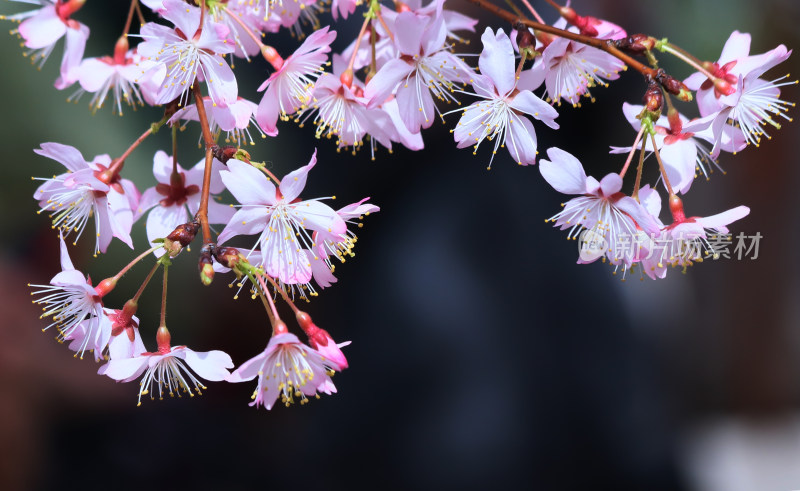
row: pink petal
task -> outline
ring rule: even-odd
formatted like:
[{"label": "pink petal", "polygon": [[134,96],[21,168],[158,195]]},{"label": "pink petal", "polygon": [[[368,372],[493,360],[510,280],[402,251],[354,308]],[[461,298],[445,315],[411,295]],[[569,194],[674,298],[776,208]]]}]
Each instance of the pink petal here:
[{"label": "pink petal", "polygon": [[393,59],[382,66],[366,86],[365,97],[370,100],[368,107],[372,108],[377,107],[384,103],[392,94],[404,78],[406,78],[415,68],[407,62],[401,59]]},{"label": "pink petal", "polygon": [[316,156],[316,148],[308,164],[300,168],[295,170],[288,174],[282,179],[279,187],[282,195],[285,202],[290,202],[299,197],[306,184],[308,172],[315,166],[317,161]]},{"label": "pink petal", "polygon": [[275,205],[276,190],[274,184],[266,178],[262,172],[245,163],[231,158],[227,163],[228,170],[219,173],[226,187],[240,203],[246,205],[250,204],[261,205]]},{"label": "pink petal", "polygon": [[528,90],[523,90],[516,95],[510,104],[512,108],[530,115],[553,129],[558,129],[559,125],[553,120],[558,116],[558,112],[549,104],[545,102]]},{"label": "pink petal", "polygon": [[233,215],[225,228],[220,234],[218,238],[218,243],[221,244],[233,237],[240,235],[248,235],[259,234],[266,228],[267,220],[269,216],[269,210],[263,206],[255,206],[251,207],[245,207],[240,209]]},{"label": "pink petal", "polygon": [[395,24],[395,42],[399,51],[403,54],[411,56],[420,55],[422,36],[429,19],[429,17],[419,16],[412,12],[403,12],[396,17]]},{"label": "pink petal", "polygon": [[206,352],[196,352],[187,348],[185,351],[185,362],[201,377],[210,381],[221,381],[231,376],[227,369],[233,368],[233,363],[229,355],[221,351],[217,350]]},{"label": "pink petal", "polygon": [[580,195],[585,193],[586,189],[586,174],[579,160],[567,152],[556,147],[552,147],[547,150],[547,154],[551,161],[545,160],[541,160],[539,164],[540,171],[545,180],[555,189],[563,194]]},{"label": "pink petal", "polygon": [[125,382],[131,381],[141,375],[147,367],[150,356],[140,356],[135,358],[117,359],[113,359],[99,368],[98,373],[102,375],[106,375],[115,380]]},{"label": "pink petal", "polygon": [[493,33],[488,26],[481,38],[483,45],[483,50],[480,55],[479,60],[479,65],[481,73],[490,77],[497,89],[498,94],[502,96],[510,92],[515,86],[515,62],[513,48],[509,39],[502,29],[498,29],[497,34]]},{"label": "pink petal", "polygon": [[53,45],[56,42],[67,32],[67,25],[57,16],[54,5],[44,5],[38,12],[21,23],[18,29],[20,34],[25,40],[25,47],[32,49],[38,49]]},{"label": "pink petal", "polygon": [[715,229],[723,233],[729,232],[726,226],[733,222],[745,217],[749,214],[750,210],[747,206],[739,206],[718,214],[707,217],[697,218],[696,221],[700,223],[704,228]]}]

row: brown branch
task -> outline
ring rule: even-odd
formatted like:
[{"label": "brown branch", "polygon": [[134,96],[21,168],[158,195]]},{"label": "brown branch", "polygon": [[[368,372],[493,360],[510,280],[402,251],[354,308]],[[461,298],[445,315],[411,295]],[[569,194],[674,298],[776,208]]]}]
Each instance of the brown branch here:
[{"label": "brown branch", "polygon": [[201,90],[199,85],[196,80],[192,87],[195,100],[195,104],[200,122],[204,141],[206,146],[205,163],[200,205],[196,217],[201,225],[204,245],[214,243],[211,233],[208,221],[208,208],[213,157],[213,149],[215,142],[211,132],[205,108]]}]

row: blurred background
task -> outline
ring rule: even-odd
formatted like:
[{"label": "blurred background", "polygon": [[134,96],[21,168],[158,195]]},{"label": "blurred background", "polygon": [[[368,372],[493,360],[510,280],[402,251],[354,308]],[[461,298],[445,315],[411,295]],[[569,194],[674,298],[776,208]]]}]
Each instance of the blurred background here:
[{"label": "blurred background", "polygon": [[[86,95],[75,105],[64,101],[76,88],[55,91],[61,46],[39,72],[23,58],[17,37],[6,35],[0,46],[3,163],[0,268],[0,489],[198,488],[227,489],[300,485],[337,489],[362,485],[380,489],[484,489],[510,485],[532,489],[783,490],[800,489],[800,264],[795,253],[799,238],[797,124],[787,124],[760,147],[720,159],[728,174],[697,181],[685,200],[688,214],[704,216],[746,203],[753,211],[732,230],[763,235],[758,259],[710,261],[657,282],[635,276],[622,283],[607,265],[576,266],[577,245],[544,221],[558,210],[563,198],[542,179],[536,167],[519,167],[502,151],[487,172],[488,151],[457,150],[449,132],[458,115],[424,133],[427,149],[416,154],[398,146],[371,162],[368,154],[337,153],[331,140],[313,140],[313,128],[284,123],[277,139],[259,140],[250,152],[281,175],[307,162],[316,145],[320,155],[304,196],[336,195],[341,205],[369,196],[382,212],[366,217],[354,259],[336,268],[339,281],[306,306],[317,323],[339,340],[353,340],[346,352],[351,368],[334,377],[339,393],[299,408],[249,409],[252,384],[210,384],[202,398],[136,402],[137,384],[119,384],[95,374],[99,364],[75,358],[46,331],[26,283],[46,284],[59,269],[57,236],[31,197],[38,184],[29,178],[62,172],[59,165],[31,152],[45,141],[74,145],[88,159],[97,154],[120,155],[160,112],[146,107],[119,118],[106,107],[91,116]],[[787,0],[575,1],[571,4],[581,14],[607,18],[629,30],[668,38],[703,59],[716,60],[727,37],[735,29],[753,33],[752,52],[761,53],[781,44],[798,47],[799,6]],[[200,351],[222,348],[239,364],[261,351],[268,340],[269,326],[260,303],[233,298],[222,275],[207,289],[196,280],[196,250],[179,256],[170,276],[168,322],[174,341]],[[537,124],[541,152],[554,145],[574,153],[595,177],[619,169],[625,156],[607,156],[608,145],[627,146],[635,136],[622,115],[621,102],[639,103],[645,87],[637,73],[627,73],[609,88],[593,90],[598,102],[577,109],[561,106],[558,133]],[[128,2],[89,2],[75,17],[92,28],[86,56],[109,54],[122,28]],[[88,238],[69,249],[76,267],[97,280],[114,274],[134,256],[127,246],[114,240],[107,255],[92,259]],[[142,190],[153,185],[152,158],[157,149],[169,150],[169,131],[163,130],[134,151],[123,171]],[[146,290],[138,314],[145,343],[150,347],[158,320],[159,287]],[[241,95],[259,101],[255,89],[268,75],[262,60],[236,67]],[[180,135],[179,162],[186,168],[201,160],[197,124]],[[140,265],[107,297],[106,306],[119,307],[138,287],[148,268]],[[461,0],[446,5],[482,18],[478,28],[505,26]],[[359,28],[358,15],[342,25],[334,50],[342,50]],[[795,57],[768,75],[800,74]],[[298,42],[284,37],[273,43],[283,55],[292,51]],[[143,220],[132,234],[138,251],[146,246]],[[666,67],[681,78],[690,72],[662,55]],[[456,52],[480,52],[478,37]],[[545,2],[534,2],[548,20],[556,19]],[[1,2],[2,14],[20,10],[11,2]],[[788,87],[784,99],[800,99],[797,87]]]}]

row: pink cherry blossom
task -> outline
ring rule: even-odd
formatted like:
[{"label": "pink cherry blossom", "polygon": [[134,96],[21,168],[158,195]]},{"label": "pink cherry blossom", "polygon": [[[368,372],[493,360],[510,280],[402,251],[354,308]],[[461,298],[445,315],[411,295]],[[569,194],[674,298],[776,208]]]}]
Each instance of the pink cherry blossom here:
[{"label": "pink cherry blossom", "polygon": [[196,352],[184,346],[176,346],[153,353],[148,352],[129,358],[113,358],[107,363],[99,368],[98,372],[120,382],[129,382],[144,374],[141,380],[137,405],[141,405],[141,396],[149,394],[154,400],[153,384],[157,384],[159,399],[163,399],[164,393],[181,396],[181,392],[187,393],[190,397],[194,396],[193,390],[200,394],[202,389],[207,389],[198,377],[210,381],[223,381],[231,374],[227,371],[234,366],[229,355],[221,351]]},{"label": "pink cherry blossom", "polygon": [[657,271],[669,265],[673,267],[684,267],[691,266],[696,262],[700,262],[708,256],[718,257],[718,253],[708,239],[710,235],[727,234],[729,231],[727,225],[748,215],[750,210],[745,205],[737,207],[709,217],[692,217],[686,218],[679,216],[669,225],[663,228],[654,240],[653,252],[649,260],[651,264],[655,263]]},{"label": "pink cherry blossom", "polygon": [[[619,59],[599,49],[562,38],[557,38],[543,49],[542,54],[530,72],[528,85],[522,86],[531,90],[544,82],[548,99],[560,105],[561,98],[575,106],[579,105],[581,96],[592,97],[589,89],[597,85],[608,86],[603,80],[614,80],[619,78],[619,73],[626,66]],[[566,27],[566,22],[561,19],[554,26],[562,28]]]},{"label": "pink cherry blossom", "polygon": [[[256,145],[249,130],[251,124],[264,137],[263,133],[253,117],[257,107],[255,103],[240,97],[234,102],[229,104],[225,107],[214,105],[210,97],[206,96],[203,99],[210,130],[213,134],[217,135],[222,131],[226,132],[225,142],[243,146],[248,140],[251,145]],[[199,121],[196,104],[193,103],[177,111],[168,122],[175,125],[179,120],[186,120]],[[202,141],[202,132],[198,137]]]},{"label": "pink cherry blossom", "polygon": [[[690,121],[685,116],[677,114],[679,123],[674,128],[666,116],[661,116],[654,124],[656,144],[665,167],[671,185],[675,191],[684,194],[689,190],[698,170],[708,179],[711,163],[719,168],[705,143],[714,144],[715,139],[711,127],[715,115]],[[641,121],[636,117],[644,107],[623,103],[623,114],[637,133],[641,127]],[[730,152],[741,151],[746,145],[743,137],[732,139],[724,132],[721,148]],[[611,153],[629,153],[631,147],[612,147]],[[652,146],[649,137],[645,135],[650,149]],[[641,141],[636,148],[643,147]]]},{"label": "pink cherry blossom", "polygon": [[[153,61],[143,59],[135,50],[124,50],[116,52],[113,57],[109,56],[84,59],[77,69],[78,81],[82,89],[79,93],[72,97],[76,99],[85,91],[94,94],[90,102],[90,107],[93,111],[102,108],[110,91],[113,97],[112,113],[123,115],[122,107],[123,103],[134,108],[138,105],[144,105],[144,100],[137,85],[141,73],[155,65]],[[123,44],[127,47],[127,41]]]},{"label": "pink cherry blossom", "polygon": [[102,297],[114,287],[104,282],[97,287],[93,287],[87,278],[79,271],[75,269],[68,253],[66,244],[62,237],[60,241],[60,256],[62,271],[52,278],[49,285],[29,284],[36,289],[31,295],[40,296],[33,302],[44,306],[41,318],[52,316],[53,322],[43,330],[56,326],[59,332],[58,339],[63,340],[77,340],[69,346],[82,358],[86,349],[97,349],[101,352],[108,342],[111,330],[111,324],[103,312]]},{"label": "pink cherry blossom", "polygon": [[[769,136],[764,127],[768,124],[779,130],[781,126],[774,118],[779,117],[790,120],[786,113],[792,104],[780,98],[780,87],[798,83],[794,81],[785,81],[788,75],[769,81],[759,78],[767,71],[787,59],[792,53],[783,44],[766,53],[750,56],[750,35],[734,31],[726,43],[719,60],[712,65],[712,74],[726,83],[734,92],[724,93],[702,74],[696,73],[686,79],[685,83],[690,89],[697,90],[698,105],[702,116],[715,115],[712,125],[715,143],[712,153],[713,158],[717,156],[723,143],[723,137],[732,138],[743,137],[748,144],[759,145],[762,136]],[[729,125],[727,121],[732,121],[734,126]]]},{"label": "pink cherry blossom", "polygon": [[331,31],[327,26],[311,34],[296,51],[283,62],[279,69],[275,72],[259,87],[258,91],[265,91],[256,113],[256,119],[264,132],[271,136],[275,136],[278,132],[276,124],[278,119],[288,120],[288,116],[305,109],[310,101],[315,81],[324,71],[324,66],[327,60],[327,55],[330,51],[330,44],[336,37],[336,31]]},{"label": "pink cherry blossom", "polygon": [[[205,164],[204,158],[188,171],[175,162],[177,173],[173,173],[173,159],[161,150],[154,155],[153,172],[159,184],[148,189],[143,193],[137,212],[137,219],[150,210],[147,220],[146,228],[149,241],[166,237],[179,225],[189,222],[199,209],[200,197]],[[231,207],[216,202],[213,198],[209,199],[208,210],[209,224],[226,224],[235,213]],[[209,190],[212,195],[224,191],[224,186],[220,178],[220,171],[225,168],[218,160],[214,159],[212,163],[212,176]],[[162,248],[154,252],[159,256],[165,252]]]},{"label": "pink cherry blossom", "polygon": [[130,181],[117,178],[109,183],[102,181],[103,171],[107,170],[112,161],[108,155],[97,156],[92,162],[86,162],[80,152],[73,147],[56,143],[43,143],[40,149],[33,150],[38,154],[53,159],[65,166],[69,172],[48,179],[34,192],[34,198],[39,201],[40,211],[51,213],[54,227],[58,227],[67,237],[72,231],[77,232],[76,243],[91,217],[94,221],[96,233],[95,253],[106,251],[112,237],[117,237],[132,248],[130,233],[133,220],[132,208],[138,201],[138,192]]},{"label": "pink cherry blossom", "polygon": [[35,64],[38,60],[39,68],[44,64],[54,48],[57,41],[65,37],[65,50],[61,65],[60,76],[55,84],[56,88],[61,90],[73,84],[77,79],[76,69],[81,62],[89,32],[88,27],[70,18],[71,15],[81,8],[85,0],[11,0],[29,4],[42,5],[40,9],[25,12],[3,18],[21,22],[17,31],[25,41],[24,45],[31,50],[27,53]]},{"label": "pink cherry blossom", "polygon": [[484,139],[494,140],[494,147],[489,167],[501,143],[505,146],[518,164],[523,165],[535,163],[537,148],[536,134],[532,124],[522,113],[529,115],[556,130],[558,125],[554,120],[558,115],[557,111],[536,96],[529,90],[519,90],[516,84],[514,51],[508,36],[500,28],[496,34],[488,27],[481,38],[484,47],[479,59],[480,75],[474,75],[472,83],[475,94],[484,100],[472,104],[463,110],[463,114],[453,132],[459,148],[475,145],[474,155]]},{"label": "pink cherry blossom", "polygon": [[445,44],[447,31],[442,17],[431,18],[408,12],[404,12],[396,17],[395,22],[396,32],[395,43],[400,56],[384,64],[367,86],[365,95],[370,101],[370,107],[376,107],[384,103],[395,91],[401,118],[410,133],[418,133],[420,129],[430,127],[437,109],[434,103],[433,97],[446,102],[457,101],[452,94],[455,84],[469,81],[474,72],[448,50],[449,46]]},{"label": "pink cherry blossom", "polygon": [[125,359],[137,357],[146,352],[138,327],[139,323],[138,318],[134,315],[126,313],[125,309],[119,310],[105,308],[104,312],[111,322],[112,326],[111,333],[111,338],[108,344],[108,353],[110,359]]},{"label": "pink cherry blossom", "polygon": [[[589,240],[603,239],[608,258],[615,264],[623,255],[616,251],[621,236],[635,236],[638,228],[649,234],[658,232],[658,226],[645,208],[635,200],[621,192],[622,180],[617,173],[610,173],[599,182],[591,176],[586,176],[582,165],[578,159],[563,150],[553,147],[546,152],[551,160],[542,160],[539,165],[542,176],[555,189],[563,194],[578,195],[563,205],[564,209],[549,219],[562,230],[570,229],[568,238],[577,237],[584,229],[588,229]],[[600,257],[598,255],[592,258],[582,257],[582,262],[590,262]]]},{"label": "pink cherry blossom", "polygon": [[336,389],[331,380],[334,370],[340,370],[339,366],[329,359],[324,358],[319,352],[305,345],[293,334],[285,332],[273,336],[263,352],[244,363],[232,373],[227,380],[234,383],[249,381],[258,377],[257,387],[254,392],[250,406],[262,405],[268,410],[272,408],[280,395],[282,403],[288,406],[295,402],[295,398],[299,398],[302,405],[307,401],[307,397],[316,396],[318,391],[328,394],[335,393]]},{"label": "pink cherry blossom", "polygon": [[412,12],[418,15],[434,18],[440,17],[444,20],[447,38],[453,39],[459,41],[465,41],[458,33],[462,31],[475,32],[474,28],[478,21],[462,13],[443,8],[445,0],[434,0],[423,6],[421,0],[409,0],[401,3],[397,11],[382,5],[382,14],[387,21],[393,21],[400,14],[407,12]]},{"label": "pink cherry blossom", "polygon": [[288,285],[309,283],[312,277],[312,259],[307,251],[314,247],[311,234],[316,231],[340,235],[346,232],[346,225],[343,219],[320,198],[300,201],[299,196],[305,186],[307,175],[316,163],[316,150],[309,163],[283,177],[278,188],[262,173],[252,166],[236,160],[228,160],[228,170],[220,172],[221,178],[227,188],[242,205],[217,239],[220,244],[237,235],[259,235],[257,243],[262,255],[261,264],[267,274]]},{"label": "pink cherry blossom", "polygon": [[234,43],[228,40],[229,29],[221,24],[213,22],[210,15],[205,17],[204,24],[200,26],[201,10],[180,0],[163,0],[164,9],[161,13],[163,17],[174,24],[174,28],[152,23],[145,24],[141,29],[141,37],[145,39],[137,48],[140,54],[157,63],[144,74],[146,75],[165,70],[165,78],[160,83],[160,88],[155,99],[155,104],[165,104],[179,98],[182,104],[187,101],[190,88],[196,77],[207,84],[209,94],[214,104],[226,105],[237,101],[238,88],[234,74],[224,59],[220,56],[235,51]]}]

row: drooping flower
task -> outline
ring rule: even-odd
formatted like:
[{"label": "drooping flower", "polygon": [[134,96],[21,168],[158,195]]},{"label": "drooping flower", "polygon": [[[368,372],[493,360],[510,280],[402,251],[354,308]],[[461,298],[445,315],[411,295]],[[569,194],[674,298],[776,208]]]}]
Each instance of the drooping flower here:
[{"label": "drooping flower", "polygon": [[326,26],[310,35],[294,53],[282,62],[282,64],[257,90],[265,92],[256,112],[256,119],[264,132],[271,136],[277,135],[278,131],[276,126],[278,119],[288,120],[289,116],[306,108],[310,101],[315,82],[322,73],[330,51],[330,44],[336,37],[336,32],[331,30]]},{"label": "drooping flower", "polygon": [[84,5],[85,0],[11,0],[30,4],[41,5],[42,8],[9,16],[0,16],[7,19],[21,22],[19,28],[12,32],[17,32],[25,41],[24,45],[31,50],[25,55],[30,55],[32,62],[38,62],[40,68],[45,63],[60,38],[66,37],[65,50],[60,69],[60,76],[54,85],[60,90],[72,85],[77,79],[76,69],[81,62],[89,32],[88,27],[69,17]]},{"label": "drooping flower", "polygon": [[346,232],[346,224],[334,210],[321,202],[322,198],[299,201],[299,196],[305,186],[307,175],[316,163],[316,150],[309,163],[285,176],[277,189],[267,177],[249,164],[232,159],[227,162],[228,170],[220,172],[222,180],[227,188],[241,204],[241,208],[236,212],[218,238],[220,244],[237,235],[259,235],[257,245],[262,255],[261,264],[267,274],[288,285],[308,283],[312,277],[311,258],[307,252],[315,246],[311,234],[317,230],[338,235]]},{"label": "drooping flower", "polygon": [[250,406],[263,405],[268,410],[272,408],[280,395],[282,403],[289,407],[297,398],[302,405],[308,401],[307,397],[316,396],[318,391],[328,394],[335,393],[336,389],[331,380],[334,370],[341,370],[339,366],[331,360],[324,358],[320,353],[300,342],[294,334],[284,332],[272,336],[266,348],[262,353],[247,361],[231,373],[227,380],[235,383],[249,381],[258,377],[257,386],[253,394]]},{"label": "drooping flower", "polygon": [[[581,96],[591,97],[590,89],[596,85],[607,86],[606,80],[614,80],[619,78],[619,73],[626,66],[621,60],[599,49],[566,39],[558,37],[544,48],[541,57],[530,71],[528,78],[530,85],[537,87],[544,82],[548,99],[560,105],[562,99],[575,106],[579,105]],[[555,23],[555,27],[566,28],[566,22],[562,19]]]},{"label": "drooping flower", "polygon": [[515,62],[513,48],[507,35],[500,28],[495,35],[488,27],[481,38],[484,48],[479,59],[480,75],[474,75],[472,83],[476,95],[484,100],[472,104],[463,110],[463,114],[453,132],[459,148],[475,145],[475,154],[481,142],[487,138],[495,141],[489,167],[500,145],[504,145],[518,164],[523,165],[535,163],[537,148],[536,134],[532,122],[522,114],[526,114],[557,130],[558,125],[554,120],[558,115],[557,111],[536,96],[529,90],[519,90],[516,85]]},{"label": "drooping flower", "polygon": [[154,400],[153,384],[157,385],[159,400],[163,399],[164,394],[168,393],[171,397],[177,394],[181,398],[181,391],[194,398],[194,392],[201,394],[206,387],[198,377],[210,381],[223,381],[230,375],[228,370],[234,366],[230,356],[222,351],[196,352],[184,346],[161,348],[156,352],[145,352],[130,358],[113,358],[107,363],[99,368],[98,372],[120,382],[130,382],[144,373],[140,385],[137,405],[141,405],[141,396],[149,394]]},{"label": "drooping flower", "polygon": [[[150,210],[147,221],[146,228],[149,241],[166,237],[178,226],[188,222],[199,210],[201,190],[205,164],[204,158],[188,171],[175,162],[177,172],[173,174],[173,159],[161,150],[154,155],[153,172],[159,184],[148,189],[143,193],[137,212],[137,219]],[[234,209],[216,202],[212,197],[208,204],[208,219],[211,224],[227,224],[234,213]],[[220,171],[225,168],[218,160],[214,159],[212,163],[212,175],[209,190],[212,195],[223,192],[224,186],[220,178]],[[156,256],[164,253],[164,249],[157,249]]]},{"label": "drooping flower", "polygon": [[174,24],[174,28],[152,23],[145,24],[141,29],[141,37],[145,40],[136,47],[142,56],[148,57],[157,64],[148,69],[143,76],[164,70],[165,75],[155,99],[154,104],[165,104],[179,98],[184,105],[188,99],[188,93],[196,77],[207,84],[208,93],[214,104],[226,105],[237,101],[238,90],[235,77],[231,69],[221,55],[234,52],[234,43],[227,38],[229,31],[227,27],[212,21],[211,16],[206,16],[201,26],[201,9],[187,4],[180,0],[164,0],[161,15]]},{"label": "drooping flower", "polygon": [[376,107],[382,104],[395,92],[401,117],[407,129],[412,133],[418,133],[420,129],[430,127],[437,111],[433,97],[446,102],[457,101],[452,95],[455,84],[469,81],[474,72],[457,57],[450,52],[446,43],[446,29],[443,17],[430,18],[405,11],[396,17],[395,22],[396,32],[395,43],[400,56],[385,63],[367,85],[365,95],[370,101],[370,107]]},{"label": "drooping flower", "polygon": [[621,239],[633,237],[639,229],[648,234],[657,233],[660,229],[646,209],[634,199],[621,193],[622,179],[617,173],[610,173],[599,182],[591,176],[587,177],[579,160],[570,154],[553,146],[546,151],[550,160],[542,160],[539,165],[542,176],[553,188],[562,193],[576,196],[563,205],[563,210],[547,220],[563,230],[569,229],[568,238],[577,237],[587,228],[590,240],[603,240],[602,254],[590,257],[582,257],[580,262],[592,262],[604,254],[615,264],[621,259],[628,263],[632,260],[616,250],[625,241]]},{"label": "drooping flower", "polygon": [[117,237],[133,249],[130,233],[133,219],[132,207],[138,203],[138,192],[132,182],[107,173],[111,160],[108,155],[96,156],[92,162],[86,162],[80,152],[73,147],[56,143],[43,143],[40,149],[33,150],[38,154],[57,161],[66,167],[68,172],[48,179],[34,192],[34,198],[39,201],[40,211],[51,213],[54,228],[58,227],[66,237],[73,232],[77,232],[76,243],[90,219],[94,219],[96,233],[95,252],[105,252],[112,238]]},{"label": "drooping flower", "polygon": [[[750,35],[734,31],[726,43],[718,62],[711,64],[711,72],[720,82],[716,85],[700,73],[695,73],[684,81],[688,88],[698,91],[697,98],[701,116],[715,115],[712,125],[715,142],[711,157],[717,157],[723,143],[723,134],[729,138],[736,138],[739,133],[748,144],[759,144],[762,136],[770,137],[764,128],[767,123],[777,129],[782,126],[773,118],[777,117],[790,120],[786,113],[793,104],[780,99],[780,87],[797,83],[797,81],[785,81],[788,75],[769,81],[760,78],[765,72],[787,59],[792,53],[783,44],[764,54],[749,56]],[[727,121],[732,121],[734,126],[729,125]]]},{"label": "drooping flower", "polygon": [[62,271],[52,278],[49,285],[30,284],[30,286],[38,289],[31,294],[39,297],[32,302],[43,306],[43,313],[40,317],[52,317],[53,322],[43,330],[56,326],[59,332],[58,339],[76,341],[69,346],[82,358],[86,349],[95,349],[102,353],[111,334],[111,324],[104,315],[102,298],[114,288],[116,282],[106,279],[94,288],[87,278],[79,271],[75,269],[68,253],[66,244],[62,237],[60,241],[60,256]]},{"label": "drooping flower", "polygon": [[[210,131],[217,136],[222,131],[226,132],[225,142],[243,146],[248,140],[252,146],[255,143],[249,130],[250,123],[254,123],[253,127],[264,137],[263,133],[254,119],[254,114],[257,108],[256,104],[248,100],[240,98],[224,107],[214,105],[210,97],[206,96],[203,99]],[[195,102],[177,111],[168,122],[175,125],[179,120],[187,120],[200,121]],[[202,138],[202,133],[198,138]]]},{"label": "drooping flower", "polygon": [[[708,179],[709,173],[713,171],[710,167],[711,163],[719,168],[705,143],[714,144],[714,137],[711,127],[714,115],[690,121],[684,116],[677,113],[671,122],[667,116],[661,116],[654,124],[656,144],[672,187],[677,192],[684,194],[689,190],[695,177],[701,173]],[[723,140],[721,147],[724,151],[735,152],[742,150],[746,145],[743,136],[734,134],[732,139],[726,131],[722,136]],[[623,103],[623,114],[637,133],[641,127],[641,121],[636,117],[644,107]],[[631,147],[612,147],[611,153],[629,153]],[[646,133],[647,146],[652,149],[652,143]],[[641,141],[636,148],[643,147]]]},{"label": "drooping flower", "polygon": [[144,100],[138,86],[137,82],[143,70],[147,70],[153,66],[155,62],[143,59],[135,50],[127,50],[127,39],[123,37],[116,45],[114,56],[108,56],[84,59],[77,69],[78,81],[83,89],[69,99],[77,99],[84,91],[94,94],[90,102],[90,107],[93,111],[102,108],[110,91],[113,97],[112,112],[121,115],[123,103],[134,108],[138,105],[144,105]]}]

